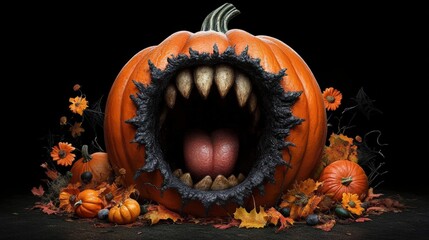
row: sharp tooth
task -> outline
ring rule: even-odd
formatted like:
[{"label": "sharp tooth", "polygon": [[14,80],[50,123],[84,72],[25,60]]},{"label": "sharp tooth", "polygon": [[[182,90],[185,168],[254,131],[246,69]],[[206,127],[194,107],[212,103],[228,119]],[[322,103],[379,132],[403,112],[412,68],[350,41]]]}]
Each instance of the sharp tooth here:
[{"label": "sharp tooth", "polygon": [[239,184],[238,179],[234,176],[236,175],[230,175],[232,176],[228,177],[228,182],[231,188],[232,187],[233,187]]},{"label": "sharp tooth", "polygon": [[200,190],[205,190],[203,191],[209,190],[212,185],[213,181],[211,177],[208,175],[204,177],[204,178],[194,185],[194,188]]},{"label": "sharp tooth", "polygon": [[252,92],[250,96],[248,104],[249,108],[249,110],[252,114],[254,112],[257,106],[257,99],[256,94]]},{"label": "sharp tooth", "polygon": [[215,74],[214,79],[220,94],[223,99],[227,94],[232,86],[234,82],[234,72],[233,68],[227,65],[218,65],[215,69]]},{"label": "sharp tooth", "polygon": [[178,73],[176,80],[176,84],[177,88],[184,98],[188,99],[190,95],[192,87],[192,73],[190,69],[185,69]]},{"label": "sharp tooth", "polygon": [[180,177],[180,180],[186,185],[190,187],[194,186],[193,185],[192,177],[191,177],[190,173],[186,173],[184,174]]},{"label": "sharp tooth", "polygon": [[196,86],[201,96],[205,99],[207,98],[211,88],[213,81],[214,70],[212,67],[206,66],[200,66],[195,69],[194,74],[194,78]]},{"label": "sharp tooth", "polygon": [[176,99],[176,94],[177,92],[175,86],[173,84],[169,84],[167,87],[165,95],[165,100],[167,105],[170,109],[174,108],[175,103]]},{"label": "sharp tooth", "polygon": [[240,172],[237,178],[237,179],[240,184],[243,180],[244,182],[245,176],[241,173]]},{"label": "sharp tooth", "polygon": [[237,95],[237,99],[240,106],[241,107],[242,107],[246,104],[247,100],[248,99],[251,92],[252,87],[250,81],[248,77],[242,73],[239,73],[239,72],[235,74],[236,79],[235,80],[235,90]]},{"label": "sharp tooth", "polygon": [[180,178],[183,174],[182,169],[176,169],[173,173],[174,176],[178,178]]},{"label": "sharp tooth", "polygon": [[212,187],[211,185],[211,190],[221,190],[229,188],[229,183],[225,176],[221,175],[218,175],[213,182]]}]

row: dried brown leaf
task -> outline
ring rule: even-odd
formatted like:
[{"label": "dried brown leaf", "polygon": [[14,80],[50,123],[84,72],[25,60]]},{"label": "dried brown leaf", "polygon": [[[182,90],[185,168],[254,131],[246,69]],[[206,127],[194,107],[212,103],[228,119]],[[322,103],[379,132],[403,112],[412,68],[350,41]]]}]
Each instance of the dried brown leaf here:
[{"label": "dried brown leaf", "polygon": [[336,222],[336,220],[335,219],[331,219],[324,223],[319,225],[314,226],[314,228],[320,229],[327,232],[331,231],[334,226],[335,226]]},{"label": "dried brown leaf", "polygon": [[33,187],[31,191],[33,195],[40,197],[44,195],[44,190],[42,186],[43,185],[39,185],[39,187],[38,188],[34,187]]}]

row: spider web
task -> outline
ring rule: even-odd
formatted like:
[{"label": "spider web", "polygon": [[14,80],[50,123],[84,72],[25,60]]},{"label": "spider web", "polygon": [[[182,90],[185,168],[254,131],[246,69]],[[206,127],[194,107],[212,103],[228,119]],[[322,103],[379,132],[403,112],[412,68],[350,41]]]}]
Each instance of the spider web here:
[{"label": "spider web", "polygon": [[103,130],[104,118],[104,113],[102,109],[102,102],[103,96],[101,96],[96,102],[89,107],[91,108],[86,109],[83,116],[84,118],[88,123],[88,124],[92,129],[95,137],[92,141],[92,146],[96,149],[100,151],[104,151],[102,147],[99,144],[97,140],[98,138],[98,133],[102,128]]},{"label": "spider web", "polygon": [[[375,107],[374,104],[375,100],[369,98],[369,97],[365,92],[363,89],[363,87],[361,87],[358,92],[355,98],[351,98],[355,103],[356,101],[357,106],[356,106],[359,111],[369,120],[371,113],[375,112],[382,113],[382,111]],[[346,109],[342,112],[344,113],[347,109]]]}]

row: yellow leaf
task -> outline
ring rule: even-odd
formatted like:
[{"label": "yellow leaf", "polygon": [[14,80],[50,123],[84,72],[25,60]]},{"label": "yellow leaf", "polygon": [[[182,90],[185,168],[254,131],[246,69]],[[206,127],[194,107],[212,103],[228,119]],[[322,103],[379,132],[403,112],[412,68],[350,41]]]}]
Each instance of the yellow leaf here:
[{"label": "yellow leaf", "polygon": [[143,218],[146,219],[151,220],[151,225],[158,223],[161,220],[165,220],[170,219],[174,222],[175,222],[182,219],[179,214],[178,214],[167,209],[164,206],[160,205],[151,205],[146,209],[149,209],[147,213],[143,215]]},{"label": "yellow leaf", "polygon": [[320,196],[315,195],[310,198],[309,199],[306,205],[301,209],[300,216],[298,217],[304,218],[313,213],[322,199],[322,197]]},{"label": "yellow leaf", "polygon": [[235,212],[234,213],[234,218],[241,221],[239,228],[264,228],[267,223],[267,220],[268,216],[263,207],[260,206],[259,211],[259,213],[257,213],[255,208],[250,211],[250,213],[247,212],[245,208],[241,207],[237,208]]}]

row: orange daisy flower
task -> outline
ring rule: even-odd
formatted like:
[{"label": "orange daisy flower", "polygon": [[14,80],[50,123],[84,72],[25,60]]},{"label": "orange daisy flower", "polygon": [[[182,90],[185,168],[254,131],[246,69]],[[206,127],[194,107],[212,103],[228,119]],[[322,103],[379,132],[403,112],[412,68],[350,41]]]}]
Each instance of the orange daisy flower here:
[{"label": "orange daisy flower", "polygon": [[78,115],[83,115],[83,111],[88,107],[88,102],[85,97],[80,97],[78,96],[74,98],[69,98],[69,102],[72,104],[69,107],[72,112],[75,113],[80,114]]},{"label": "orange daisy flower", "polygon": [[357,194],[345,193],[343,193],[342,198],[342,204],[343,208],[356,215],[360,216],[364,210],[365,209],[361,206],[361,202],[359,199]]},{"label": "orange daisy flower", "polygon": [[75,151],[75,147],[74,147],[70,144],[66,142],[59,142],[58,146],[54,146],[50,154],[54,161],[57,161],[57,164],[65,166],[73,165],[72,164],[76,156],[76,155],[70,152]]},{"label": "orange daisy flower", "polygon": [[342,93],[338,90],[331,87],[327,88],[323,91],[323,96],[325,108],[328,110],[335,110],[340,106],[342,98]]}]

